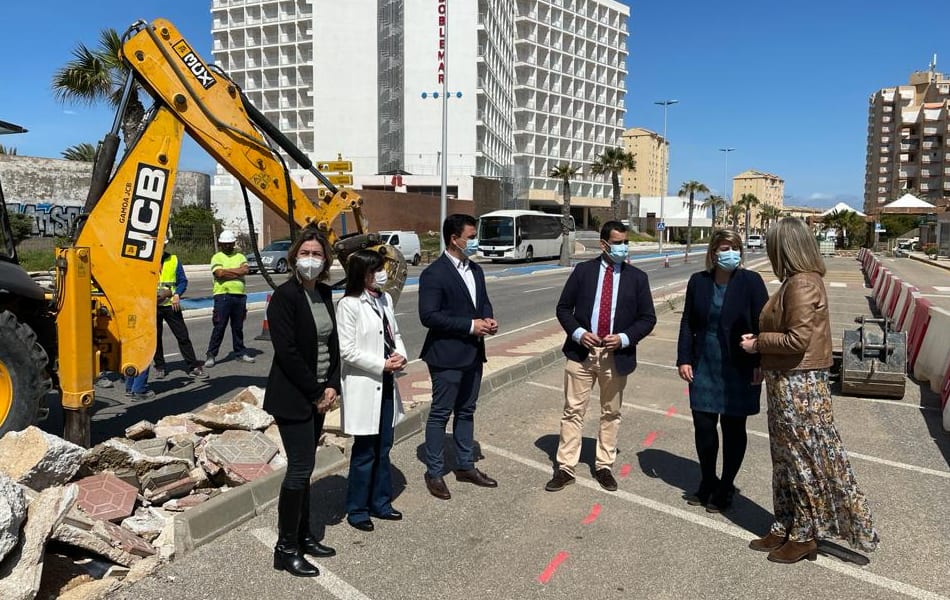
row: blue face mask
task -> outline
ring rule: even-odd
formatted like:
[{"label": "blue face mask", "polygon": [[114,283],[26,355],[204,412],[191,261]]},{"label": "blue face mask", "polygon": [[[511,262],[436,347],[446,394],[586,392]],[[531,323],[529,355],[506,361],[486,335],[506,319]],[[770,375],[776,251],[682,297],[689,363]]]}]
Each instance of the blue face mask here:
[{"label": "blue face mask", "polygon": [[456,246],[466,257],[470,257],[476,254],[478,247],[478,241],[475,239],[468,239],[464,248]]},{"label": "blue face mask", "polygon": [[620,244],[608,244],[608,250],[607,255],[613,263],[618,264],[626,260],[628,256],[628,246],[625,242]]},{"label": "blue face mask", "polygon": [[717,257],[717,266],[726,271],[734,271],[739,265],[741,261],[741,252],[737,250],[727,250],[723,251],[719,251]]}]

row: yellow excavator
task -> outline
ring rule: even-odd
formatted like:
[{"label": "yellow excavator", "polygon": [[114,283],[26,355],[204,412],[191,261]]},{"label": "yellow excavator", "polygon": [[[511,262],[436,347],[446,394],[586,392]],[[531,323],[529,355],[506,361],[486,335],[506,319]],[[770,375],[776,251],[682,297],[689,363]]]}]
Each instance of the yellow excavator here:
[{"label": "yellow excavator", "polygon": [[[61,392],[65,439],[88,447],[91,439],[90,422],[97,376],[106,371],[133,377],[149,365],[156,345],[156,291],[183,135],[187,133],[243,186],[264,204],[287,219],[292,235],[297,227],[317,227],[327,235],[345,269],[348,253],[361,248],[373,248],[383,254],[390,279],[388,290],[397,298],[406,278],[406,262],[396,248],[382,244],[378,235],[369,232],[361,213],[362,198],[352,190],[339,189],[314,166],[313,162],[250,103],[238,85],[220,69],[207,64],[169,21],[137,22],[124,34],[121,55],[129,71],[113,125],[99,146],[88,195],[69,245],[56,248],[53,291],[42,289],[18,266],[12,242],[5,241],[7,257],[0,257],[0,435],[29,426],[42,411],[41,402],[53,385]],[[118,157],[120,126],[134,89],[144,90],[154,101],[134,139],[126,139],[123,155]],[[310,172],[331,192],[323,200],[311,201],[291,178],[283,155]],[[352,212],[357,231],[339,238],[331,225],[346,212]],[[9,223],[3,208],[0,219],[9,238]]]}]

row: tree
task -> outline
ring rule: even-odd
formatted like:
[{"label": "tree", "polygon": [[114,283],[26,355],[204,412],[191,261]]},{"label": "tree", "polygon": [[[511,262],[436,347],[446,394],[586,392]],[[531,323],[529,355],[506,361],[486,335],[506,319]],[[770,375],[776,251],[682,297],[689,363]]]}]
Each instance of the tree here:
[{"label": "tree", "polygon": [[614,220],[621,220],[620,187],[619,174],[625,170],[633,170],[637,167],[634,156],[620,147],[606,148],[602,154],[598,156],[591,166],[591,175],[610,175],[613,194],[611,206]]},{"label": "tree", "polygon": [[[97,48],[91,49],[81,42],[72,52],[73,58],[55,72],[52,81],[53,92],[57,100],[64,103],[75,103],[91,105],[104,101],[117,108],[120,103],[126,78],[129,70],[120,55],[122,41],[116,30],[110,28],[100,31]],[[122,126],[123,137],[127,145],[134,138],[145,117],[145,109],[139,98],[137,86],[133,86],[126,112],[122,117]]]},{"label": "tree", "polygon": [[9,155],[17,155],[17,149],[14,147],[5,146],[0,143],[0,154]]},{"label": "tree", "polygon": [[703,209],[712,209],[712,225],[715,227],[724,214],[728,207],[728,204],[722,196],[714,195],[710,195],[699,207]]},{"label": "tree", "polygon": [[89,143],[81,143],[69,147],[60,154],[66,160],[90,162],[94,162],[96,154],[96,147]]},{"label": "tree", "polygon": [[738,230],[739,219],[743,212],[743,207],[736,202],[729,206],[727,210],[727,214],[728,220],[734,232]]},{"label": "tree", "polygon": [[559,265],[564,266],[570,266],[570,257],[571,251],[570,247],[569,232],[567,225],[567,220],[570,216],[571,200],[571,194],[570,181],[580,176],[581,173],[579,169],[565,163],[553,168],[549,173],[549,177],[561,180],[562,190],[562,215],[563,219],[562,228],[562,238]]},{"label": "tree", "polygon": [[782,211],[778,207],[770,204],[765,204],[761,206],[759,213],[760,225],[763,232],[768,230],[772,222],[776,221],[782,217]]},{"label": "tree", "polygon": [[850,248],[859,240],[863,239],[866,232],[866,223],[863,218],[852,211],[844,210],[846,211],[834,211],[823,219],[823,224],[827,227],[834,227],[837,233],[836,248]]},{"label": "tree", "polygon": [[688,262],[689,255],[691,247],[692,235],[692,228],[694,208],[694,200],[695,194],[709,194],[709,189],[704,184],[694,180],[691,180],[682,184],[678,194],[681,197],[688,196],[689,200],[688,211],[687,238],[684,262]]},{"label": "tree", "polygon": [[13,212],[8,214],[14,244],[17,245],[22,241],[30,237],[32,233],[35,222],[29,215],[21,213]]},{"label": "tree", "polygon": [[747,241],[749,235],[750,225],[751,209],[760,204],[759,199],[753,194],[745,193],[734,203],[741,207],[745,214],[745,218],[744,222],[745,228],[745,238]]}]

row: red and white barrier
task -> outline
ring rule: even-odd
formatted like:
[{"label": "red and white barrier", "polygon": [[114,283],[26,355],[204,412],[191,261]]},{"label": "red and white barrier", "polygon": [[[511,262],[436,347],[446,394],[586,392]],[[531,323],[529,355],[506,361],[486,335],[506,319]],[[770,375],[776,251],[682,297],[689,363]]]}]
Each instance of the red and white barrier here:
[{"label": "red and white barrier", "polygon": [[907,368],[909,373],[913,373],[914,368],[920,349],[922,341],[927,331],[930,320],[930,309],[932,305],[931,301],[922,297],[915,298],[915,304],[912,322],[908,330],[907,349]]},{"label": "red and white barrier", "polygon": [[950,337],[950,311],[932,305],[929,309],[929,324],[920,344],[919,350],[913,368],[914,377],[921,383],[928,382],[932,391],[940,393],[950,360],[950,346],[947,342]]},{"label": "red and white barrier", "polygon": [[869,268],[869,284],[872,288],[876,287],[879,283],[879,279],[884,269],[884,268],[881,262],[875,258]]},{"label": "red and white barrier", "polygon": [[905,282],[901,287],[901,291],[894,311],[893,322],[893,331],[906,331],[909,326],[909,319],[911,315],[915,297],[919,297],[919,289],[915,286],[909,284]]},{"label": "red and white barrier", "polygon": [[873,296],[876,306],[883,315],[883,309],[884,299],[889,288],[894,278],[893,274],[890,270],[885,269],[881,276],[880,274],[878,286],[874,289]]},{"label": "red and white barrier", "polygon": [[889,319],[893,319],[895,314],[896,305],[903,286],[903,282],[900,278],[895,276],[892,280],[891,284],[884,297],[881,307],[882,314]]}]

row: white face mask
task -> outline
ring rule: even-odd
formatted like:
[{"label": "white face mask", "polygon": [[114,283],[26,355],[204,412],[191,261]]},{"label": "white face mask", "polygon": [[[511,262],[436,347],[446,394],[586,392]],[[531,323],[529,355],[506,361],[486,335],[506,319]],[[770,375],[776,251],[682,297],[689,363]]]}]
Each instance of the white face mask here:
[{"label": "white face mask", "polygon": [[322,270],[325,262],[322,259],[314,257],[302,257],[297,260],[296,267],[297,273],[305,280],[313,280],[317,278]]},{"label": "white face mask", "polygon": [[381,270],[374,273],[374,281],[377,288],[381,289],[387,284],[388,280],[388,275],[385,270]]}]

